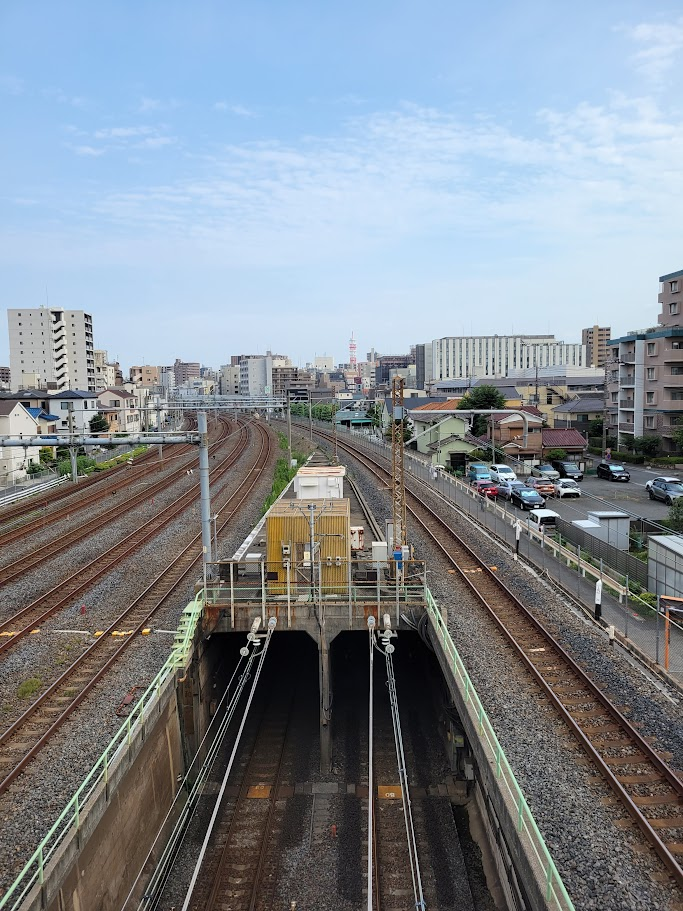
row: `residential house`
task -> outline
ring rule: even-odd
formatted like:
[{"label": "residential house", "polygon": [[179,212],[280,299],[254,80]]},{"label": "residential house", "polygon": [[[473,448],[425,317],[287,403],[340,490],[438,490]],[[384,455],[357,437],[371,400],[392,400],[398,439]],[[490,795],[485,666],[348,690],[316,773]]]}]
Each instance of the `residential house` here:
[{"label": "residential house", "polygon": [[543,428],[542,433],[543,458],[552,450],[562,449],[567,453],[567,457],[571,460],[579,460],[585,457],[587,446],[588,445],[587,438],[582,435],[579,430],[573,428],[567,429]]},{"label": "residential house", "polygon": [[97,412],[97,393],[75,389],[48,394],[46,403],[40,405],[46,410],[59,416],[57,431],[61,433],[73,432],[74,433],[85,434],[90,432],[89,424],[91,419]]},{"label": "residential house", "polygon": [[574,428],[587,435],[589,426],[591,422],[603,419],[604,407],[604,396],[598,396],[594,393],[586,393],[555,406],[552,413],[552,417],[549,423],[556,429],[563,429]]},{"label": "residential house", "polygon": [[[533,406],[523,406],[516,411],[494,412],[487,421],[487,431],[485,436],[480,439],[482,443],[490,445],[492,440],[496,450],[511,458],[526,462],[534,462],[541,459],[543,446],[542,438],[543,418],[540,412]],[[526,419],[519,415],[519,411],[526,413]]]},{"label": "residential house", "polygon": [[447,400],[439,403],[432,400],[416,407],[408,407],[408,416],[413,425],[413,441],[418,452],[428,457],[430,464],[434,466],[439,465],[455,469],[464,467],[467,455],[479,446],[479,442],[470,432],[470,419],[465,413],[457,409],[458,400]]},{"label": "residential house", "polygon": [[104,390],[98,394],[97,399],[98,404],[97,412],[105,417],[109,424],[109,430],[113,433],[136,433],[140,431],[140,414],[136,395],[122,387],[112,387]]},{"label": "residential house", "polygon": [[[39,435],[41,430],[38,422],[20,402],[5,398],[0,400],[0,436],[17,437],[23,436],[27,437]],[[39,446],[18,446],[14,447],[6,446],[0,446],[0,484],[4,486],[10,485],[26,478],[28,465],[32,462],[39,463]]]}]

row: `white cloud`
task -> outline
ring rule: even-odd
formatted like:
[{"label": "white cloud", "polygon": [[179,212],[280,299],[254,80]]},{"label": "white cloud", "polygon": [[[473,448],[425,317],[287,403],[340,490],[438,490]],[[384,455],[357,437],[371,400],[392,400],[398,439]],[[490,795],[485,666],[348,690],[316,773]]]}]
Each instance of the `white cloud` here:
[{"label": "white cloud", "polygon": [[89,145],[81,145],[77,146],[69,146],[76,155],[90,157],[98,157],[104,154],[105,150],[101,148],[96,148]]},{"label": "white cloud", "polygon": [[155,128],[148,126],[137,126],[135,127],[116,127],[97,130],[94,135],[96,139],[123,139],[132,137],[145,136],[155,132]]},{"label": "white cloud", "polygon": [[139,113],[146,113],[152,111],[167,111],[176,109],[180,106],[180,102],[175,99],[165,99],[165,100],[146,97],[142,97],[138,105],[137,109]]},{"label": "white cloud", "polygon": [[[97,215],[144,232],[153,230],[203,246],[206,256],[263,264],[323,260],[348,252],[390,247],[431,237],[449,238],[503,235],[507,230],[535,245],[584,243],[607,232],[641,234],[648,222],[672,220],[670,200],[683,191],[683,175],[678,150],[683,142],[683,127],[649,99],[615,96],[603,105],[580,104],[570,111],[542,110],[535,133],[523,133],[485,118],[467,122],[440,110],[411,106],[350,120],[341,134],[329,138],[305,137],[296,144],[273,141],[229,146],[211,158],[196,158],[195,179],[113,193],[97,201]],[[141,143],[161,143],[165,138],[148,136]]]},{"label": "white cloud", "polygon": [[637,69],[649,79],[656,83],[662,82],[666,74],[674,67],[677,57],[683,49],[683,16],[673,23],[642,23],[630,28],[624,27],[620,29],[627,34],[635,43],[640,44],[641,48],[632,58]]},{"label": "white cloud", "polygon": [[219,101],[214,103],[214,110],[231,113],[237,116],[245,118],[255,118],[257,115],[253,111],[242,105],[238,105],[229,104],[224,101]]}]

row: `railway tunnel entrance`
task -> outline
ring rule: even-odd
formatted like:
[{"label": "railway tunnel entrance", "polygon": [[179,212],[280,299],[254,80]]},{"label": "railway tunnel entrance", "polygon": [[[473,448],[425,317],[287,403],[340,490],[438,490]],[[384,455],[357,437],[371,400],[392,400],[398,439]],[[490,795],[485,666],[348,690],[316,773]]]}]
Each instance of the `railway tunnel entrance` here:
[{"label": "railway tunnel entrance", "polygon": [[[274,633],[245,729],[244,744],[238,748],[227,811],[235,813],[241,790],[248,806],[258,800],[259,788],[275,788],[279,815],[265,854],[277,856],[275,891],[269,886],[274,908],[295,900],[299,908],[319,906],[323,896],[337,895],[339,909],[363,909],[367,897],[368,785],[371,751],[373,775],[373,840],[376,844],[377,889],[387,901],[407,900],[413,887],[399,766],[401,755],[407,768],[413,831],[421,885],[430,908],[495,909],[496,880],[485,843],[483,853],[471,835],[484,831],[472,795],[473,784],[466,743],[437,660],[416,632],[402,629],[392,642],[399,729],[394,728],[388,672],[384,654],[375,648],[373,664],[372,747],[370,751],[370,648],[368,632],[342,632],[331,641],[328,719],[331,757],[329,774],[320,772],[320,739],[321,684],[317,645],[307,633]],[[220,634],[205,642],[201,674],[205,696],[196,707],[208,721],[220,709],[221,698],[233,677],[244,634]],[[264,769],[265,758],[259,758],[259,726],[272,741],[264,752],[283,756],[277,784],[256,780]],[[266,732],[285,712],[290,714],[283,743]],[[172,903],[183,897],[178,893],[164,897]],[[186,840],[186,847],[197,846],[197,838]],[[473,814],[473,826],[467,825],[468,813]],[[486,882],[485,867],[491,878],[490,889]],[[229,738],[221,753],[229,754]]]}]

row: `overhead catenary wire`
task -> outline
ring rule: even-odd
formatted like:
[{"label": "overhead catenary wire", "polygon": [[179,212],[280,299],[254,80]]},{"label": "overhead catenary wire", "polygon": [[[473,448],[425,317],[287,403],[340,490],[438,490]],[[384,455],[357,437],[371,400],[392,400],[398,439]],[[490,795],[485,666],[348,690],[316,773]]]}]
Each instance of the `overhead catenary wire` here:
[{"label": "overhead catenary wire", "polygon": [[[252,673],[252,666],[259,655],[260,640],[250,640],[254,647],[250,653],[247,647],[240,649],[240,658],[226,688],[225,692],[190,764],[180,787],[167,813],[159,827],[159,832],[138,873],[122,906],[127,908],[169,820],[177,809],[178,804],[185,796],[185,803],[163,850],[155,864],[155,869],[137,906],[142,911],[152,911],[157,905],[164,887],[172,870],[172,865],[184,840],[190,818],[193,812],[242,696]],[[187,784],[193,769],[202,753],[202,748],[211,738],[206,757],[197,775],[197,779],[188,790]],[[237,686],[231,696],[232,686],[237,678]],[[226,702],[225,712],[221,717],[221,710]]]},{"label": "overhead catenary wire", "polygon": [[385,629],[382,635],[383,649],[375,642],[375,646],[385,657],[387,676],[387,681],[397,761],[397,766],[402,795],[402,803],[414,897],[414,906],[417,911],[425,911],[425,904],[410,797],[409,785],[401,726],[395,674],[393,664],[393,655],[394,647],[390,641],[392,635],[389,616],[385,614]]},{"label": "overhead catenary wire", "polygon": [[272,636],[277,621],[275,617],[271,617],[268,622],[267,631],[252,685],[224,776],[199,854],[195,866],[181,911],[187,911],[192,900],[193,891],[200,874],[201,869],[211,835],[218,817],[222,801],[248,715]]}]

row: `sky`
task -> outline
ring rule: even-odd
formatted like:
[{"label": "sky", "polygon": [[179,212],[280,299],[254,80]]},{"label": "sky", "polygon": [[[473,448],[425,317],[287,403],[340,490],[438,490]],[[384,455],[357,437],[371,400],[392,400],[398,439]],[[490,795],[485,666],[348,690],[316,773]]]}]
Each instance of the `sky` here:
[{"label": "sky", "polygon": [[[382,354],[405,354],[411,345],[450,335],[546,333],[576,343],[584,326],[609,325],[613,338],[657,323],[658,276],[683,269],[681,202],[683,195],[683,22],[680,4],[626,0],[463,3],[459,0],[348,0],[344,4],[309,0],[77,1],[3,0],[0,9],[0,289],[2,308],[57,306],[93,314],[95,346],[127,365],[172,363],[176,357],[217,367],[236,354],[272,351],[303,365],[319,354],[348,362],[348,341],[353,331],[361,360],[372,346]],[[0,364],[10,364],[5,313],[0,318]]]}]

